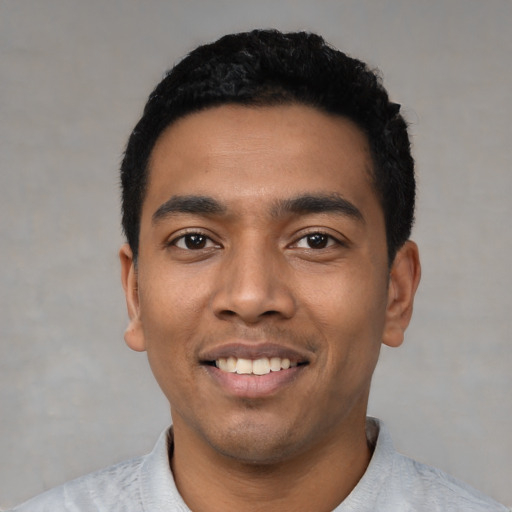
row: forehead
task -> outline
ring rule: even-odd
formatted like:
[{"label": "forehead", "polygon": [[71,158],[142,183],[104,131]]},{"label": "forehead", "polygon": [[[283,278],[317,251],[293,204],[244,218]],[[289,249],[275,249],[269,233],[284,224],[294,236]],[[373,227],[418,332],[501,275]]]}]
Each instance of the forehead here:
[{"label": "forehead", "polygon": [[349,195],[351,200],[363,205],[377,200],[372,183],[372,161],[366,136],[355,124],[345,118],[324,113],[314,108],[302,105],[291,105],[264,107],[252,107],[224,105],[188,115],[175,122],[163,132],[153,149],[149,165],[149,181],[143,210],[157,207],[172,195],[198,194],[211,196],[232,206],[242,208],[254,200],[273,202],[306,193]]}]

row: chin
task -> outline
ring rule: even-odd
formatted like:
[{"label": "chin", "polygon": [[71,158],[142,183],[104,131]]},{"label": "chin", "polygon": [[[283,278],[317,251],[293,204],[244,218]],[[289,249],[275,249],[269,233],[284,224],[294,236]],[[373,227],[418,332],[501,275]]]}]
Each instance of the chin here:
[{"label": "chin", "polygon": [[257,466],[265,466],[283,462],[291,458],[301,450],[303,443],[296,439],[297,430],[274,426],[245,422],[222,431],[219,437],[209,438],[209,443],[215,451],[228,458],[238,461],[242,464]]}]

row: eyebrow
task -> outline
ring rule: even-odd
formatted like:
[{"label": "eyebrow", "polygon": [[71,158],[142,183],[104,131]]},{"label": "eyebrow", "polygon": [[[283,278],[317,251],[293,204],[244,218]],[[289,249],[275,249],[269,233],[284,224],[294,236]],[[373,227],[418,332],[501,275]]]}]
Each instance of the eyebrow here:
[{"label": "eyebrow", "polygon": [[[271,209],[271,216],[277,218],[292,214],[336,213],[364,222],[364,218],[360,210],[352,203],[338,194],[305,194],[293,198],[277,200]],[[173,196],[161,205],[154,213],[152,217],[153,225],[163,219],[176,214],[185,214],[215,216],[227,214],[227,207],[211,197],[198,195],[189,195],[185,196]]]},{"label": "eyebrow", "polygon": [[332,194],[308,194],[302,195],[289,199],[279,200],[274,207],[271,212],[274,217],[278,217],[290,214],[337,213],[352,218],[364,223],[364,217],[360,210],[352,203],[338,194],[334,193]]},{"label": "eyebrow", "polygon": [[226,207],[211,197],[205,196],[187,195],[189,196],[173,196],[160,206],[154,213],[152,217],[152,222],[155,223],[167,217],[177,214],[221,215],[226,213]]}]

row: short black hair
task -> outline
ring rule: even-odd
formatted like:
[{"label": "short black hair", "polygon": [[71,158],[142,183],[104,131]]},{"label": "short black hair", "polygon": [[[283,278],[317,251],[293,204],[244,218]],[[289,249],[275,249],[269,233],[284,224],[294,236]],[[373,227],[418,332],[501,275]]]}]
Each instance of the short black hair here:
[{"label": "short black hair", "polygon": [[378,74],[361,61],[351,57],[327,44],[319,35],[306,32],[283,33],[276,30],[254,30],[250,32],[227,35],[212,43],[199,46],[168,72],[150,95],[140,119],[129,138],[121,166],[122,200],[122,221],[123,229],[136,261],[138,252],[141,212],[148,179],[150,157],[156,141],[168,126],[185,115],[222,104],[236,104],[248,106],[269,106],[296,103],[314,107],[324,112],[348,118],[358,126],[367,137],[373,162],[373,182],[384,213],[389,263],[393,262],[396,252],[409,237],[414,219],[415,190],[414,161],[412,157],[406,123],[399,112],[401,105],[391,102]]}]

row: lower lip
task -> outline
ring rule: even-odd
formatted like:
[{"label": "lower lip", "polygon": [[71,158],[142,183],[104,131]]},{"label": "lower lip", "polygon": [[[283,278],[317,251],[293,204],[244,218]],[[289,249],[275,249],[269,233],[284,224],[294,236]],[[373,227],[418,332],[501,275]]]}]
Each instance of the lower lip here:
[{"label": "lower lip", "polygon": [[232,373],[223,371],[214,366],[203,366],[207,372],[221,388],[229,394],[241,398],[260,398],[272,395],[280,391],[298,378],[301,372],[305,369],[306,365],[301,365],[277,372],[273,372],[263,375],[253,375]]}]

